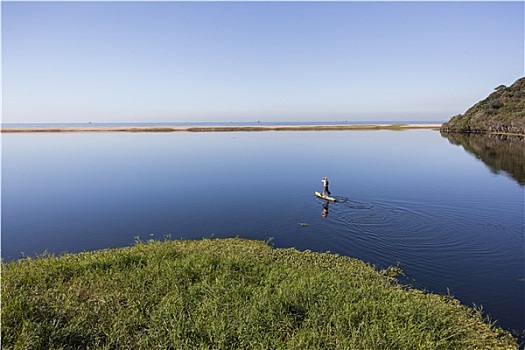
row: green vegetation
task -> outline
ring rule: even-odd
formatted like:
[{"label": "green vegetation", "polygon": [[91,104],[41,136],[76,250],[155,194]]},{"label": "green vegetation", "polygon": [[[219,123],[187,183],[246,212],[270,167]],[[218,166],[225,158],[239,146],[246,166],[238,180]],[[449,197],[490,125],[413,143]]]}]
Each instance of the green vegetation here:
[{"label": "green vegetation", "polygon": [[442,132],[465,133],[500,133],[525,134],[525,77],[517,80],[515,83],[508,87],[501,85],[495,88],[495,91],[486,98],[473,106],[462,115],[457,115],[451,118],[448,122],[443,124],[441,128]]},{"label": "green vegetation", "polygon": [[390,275],[393,270],[379,271],[361,261],[328,253],[299,252],[293,249],[273,249],[263,242],[237,239],[149,242],[126,248],[26,259],[2,264],[2,349],[319,349],[517,349],[516,341],[507,332],[484,322],[480,312],[463,306],[450,296],[441,296],[403,287]]}]

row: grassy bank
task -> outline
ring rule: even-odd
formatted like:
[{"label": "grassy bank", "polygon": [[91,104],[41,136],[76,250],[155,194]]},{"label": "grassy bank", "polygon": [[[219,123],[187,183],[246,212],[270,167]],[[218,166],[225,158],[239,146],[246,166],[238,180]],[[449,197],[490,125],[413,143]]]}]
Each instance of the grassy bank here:
[{"label": "grassy bank", "polygon": [[441,124],[371,124],[367,125],[356,124],[352,125],[311,125],[267,126],[208,126],[196,127],[174,126],[148,127],[150,126],[138,127],[64,127],[60,128],[54,127],[28,127],[6,128],[0,129],[1,133],[52,133],[93,132],[160,132],[164,133],[169,132],[234,132],[277,131],[342,131],[365,130],[395,130],[418,129],[432,129],[439,130]]},{"label": "grassy bank", "polygon": [[[187,129],[187,131],[194,132],[223,132],[246,131],[330,131],[375,130],[400,130],[412,128],[424,128],[427,126],[418,126],[406,124],[375,124],[365,125],[356,124],[354,125],[305,125],[283,126],[236,126],[228,127],[230,126],[221,127],[223,126],[211,127],[191,127]],[[435,128],[435,126],[428,126],[428,128]]]},{"label": "grassy bank", "polygon": [[449,296],[440,296],[402,287],[384,271],[379,272],[361,261],[331,254],[323,254],[286,249],[274,249],[262,242],[237,239],[152,242],[137,244],[133,247],[2,263],[2,349],[85,348],[108,349],[511,349],[517,348],[515,340],[507,333],[486,323],[478,312],[468,309]]}]

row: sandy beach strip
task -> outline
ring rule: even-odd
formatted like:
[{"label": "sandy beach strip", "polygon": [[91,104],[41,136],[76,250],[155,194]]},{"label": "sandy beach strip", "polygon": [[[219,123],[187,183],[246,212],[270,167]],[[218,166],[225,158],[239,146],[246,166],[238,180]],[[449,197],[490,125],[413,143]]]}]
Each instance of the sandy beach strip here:
[{"label": "sandy beach strip", "polygon": [[239,126],[145,126],[141,127],[133,126],[86,127],[13,127],[0,129],[2,133],[43,133],[76,132],[180,132],[237,132],[241,131],[245,132],[250,131],[334,131],[357,130],[396,130],[419,129],[439,129],[442,124],[353,124],[351,125],[346,124],[342,125],[273,125]]}]

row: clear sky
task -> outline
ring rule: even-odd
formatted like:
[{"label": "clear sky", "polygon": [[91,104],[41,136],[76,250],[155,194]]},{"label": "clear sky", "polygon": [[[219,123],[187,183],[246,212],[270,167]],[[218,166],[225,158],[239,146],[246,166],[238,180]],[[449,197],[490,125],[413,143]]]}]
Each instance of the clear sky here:
[{"label": "clear sky", "polygon": [[3,122],[170,122],[241,121],[391,121],[412,120],[445,121],[484,98],[499,84],[509,85],[524,75],[524,2],[170,2],[2,2],[2,50]]}]

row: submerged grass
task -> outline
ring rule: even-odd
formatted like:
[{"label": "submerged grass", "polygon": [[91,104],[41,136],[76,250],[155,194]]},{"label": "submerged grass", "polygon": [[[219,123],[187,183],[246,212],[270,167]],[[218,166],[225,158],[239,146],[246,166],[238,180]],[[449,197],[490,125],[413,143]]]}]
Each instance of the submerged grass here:
[{"label": "submerged grass", "polygon": [[463,306],[450,296],[440,296],[400,286],[386,271],[379,271],[359,260],[326,253],[300,252],[293,249],[273,249],[264,242],[238,239],[221,239],[217,240],[147,242],[124,248],[21,260],[2,264],[2,349],[60,349],[64,348],[103,349],[517,349],[516,341],[507,332],[484,322],[480,312]]}]

